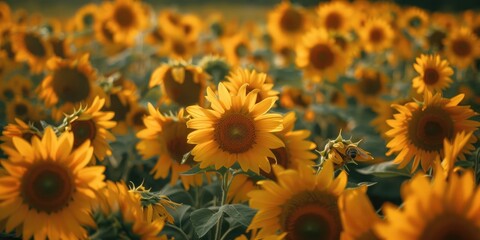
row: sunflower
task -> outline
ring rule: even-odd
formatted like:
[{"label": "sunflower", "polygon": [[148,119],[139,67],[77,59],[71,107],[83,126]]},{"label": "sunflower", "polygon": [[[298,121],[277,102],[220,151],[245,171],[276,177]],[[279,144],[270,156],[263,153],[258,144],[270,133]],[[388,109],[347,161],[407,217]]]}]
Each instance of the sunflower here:
[{"label": "sunflower", "polygon": [[33,105],[31,102],[26,99],[20,98],[22,97],[17,97],[7,103],[6,109],[7,121],[12,122],[17,118],[27,122],[32,122],[42,120],[42,111],[43,109],[38,106]]},{"label": "sunflower", "polygon": [[247,94],[254,89],[258,90],[256,102],[257,103],[266,98],[271,97],[276,97],[279,93],[271,88],[275,85],[266,82],[268,76],[264,73],[258,73],[254,70],[251,70],[239,68],[231,73],[227,78],[228,81],[224,82],[224,85],[232,95],[236,95],[241,87],[245,84],[247,84]]},{"label": "sunflower", "polygon": [[41,134],[39,130],[35,128],[32,124],[28,124],[23,121],[20,119],[16,118],[14,121],[8,124],[4,127],[1,135],[0,138],[1,143],[0,146],[7,146],[11,148],[13,148],[13,137],[16,137],[21,138],[30,143],[33,136],[41,137]]},{"label": "sunflower", "polygon": [[231,167],[236,161],[244,171],[251,170],[256,173],[259,173],[259,168],[268,173],[271,169],[268,157],[272,158],[276,158],[271,149],[284,147],[284,143],[272,133],[282,131],[282,118],[280,114],[267,113],[275,102],[276,97],[269,97],[264,99],[258,103],[255,103],[257,96],[257,91],[255,90],[247,94],[247,83],[241,87],[236,95],[232,95],[222,83],[218,84],[218,95],[215,94],[211,88],[207,88],[207,94],[206,98],[211,104],[211,109],[206,109],[197,105],[187,107],[187,112],[193,117],[187,123],[187,127],[196,129],[188,135],[188,143],[196,145],[191,152],[194,157],[194,160],[200,162],[200,167],[204,168],[211,165],[215,165],[216,170],[222,167]]},{"label": "sunflower", "polygon": [[148,113],[147,109],[146,109],[142,106],[141,106],[137,103],[132,106],[131,110],[127,113],[126,120],[127,125],[134,129],[135,132],[142,130],[145,126],[143,120],[143,119]]},{"label": "sunflower", "polygon": [[53,52],[53,54],[57,57],[64,59],[68,58],[73,55],[72,54],[70,50],[70,39],[66,38],[60,37],[53,36],[55,37],[50,37],[47,42],[51,45]]},{"label": "sunflower", "polygon": [[395,36],[391,26],[383,19],[376,18],[367,20],[364,26],[359,33],[361,40],[364,46],[364,50],[368,52],[381,52],[388,48],[392,47],[393,42]]},{"label": "sunflower", "polygon": [[114,112],[114,116],[112,120],[118,123],[113,129],[112,127],[112,133],[120,135],[124,135],[128,133],[129,129],[127,122],[127,117],[136,104],[136,96],[132,95],[130,91],[126,89],[119,90],[121,91],[108,94],[106,99],[105,104],[102,110],[105,111],[109,111]]},{"label": "sunflower", "polygon": [[375,106],[380,98],[382,94],[386,93],[387,89],[388,77],[382,72],[376,69],[363,67],[358,67],[355,71],[355,77],[358,83],[352,84],[345,84],[344,86],[345,92],[349,95],[353,96],[361,103],[368,106]]},{"label": "sunflower", "polygon": [[144,218],[140,195],[134,192],[130,192],[126,185],[122,182],[116,183],[109,181],[106,184],[106,188],[102,189],[97,195],[97,201],[94,207],[94,216],[97,226],[104,226],[115,230],[113,231],[99,231],[103,233],[100,238],[105,239],[165,239],[158,236],[165,223],[163,220],[148,221]]},{"label": "sunflower", "polygon": [[99,11],[100,9],[98,5],[91,3],[89,4],[84,5],[77,10],[74,17],[75,29],[79,31],[83,31],[87,29],[93,29],[94,24],[96,21],[98,17]]},{"label": "sunflower", "polygon": [[374,232],[374,226],[381,222],[380,218],[376,213],[366,193],[367,191],[367,186],[362,186],[354,189],[347,189],[340,195],[338,203],[342,222],[344,228],[340,239],[344,240],[367,239],[380,239]]},{"label": "sunflower", "polygon": [[12,47],[15,54],[15,60],[22,62],[27,62],[29,66],[32,73],[40,73],[44,68],[48,59],[52,56],[53,53],[50,45],[43,39],[41,35],[35,32],[30,31],[26,31],[22,29],[18,29],[12,33]]},{"label": "sunflower", "polygon": [[18,74],[17,74],[7,80],[5,77],[0,83],[0,100],[9,101],[15,98],[27,98],[32,97],[31,89],[33,84],[30,79]]},{"label": "sunflower", "polygon": [[423,38],[429,26],[429,17],[427,12],[419,8],[415,7],[409,7],[403,11],[398,21],[399,27],[408,31],[408,33],[414,37]]},{"label": "sunflower", "polygon": [[334,179],[334,172],[332,162],[326,162],[321,170],[317,175],[311,167],[304,165],[300,165],[298,170],[291,169],[285,170],[276,164],[273,168],[278,181],[265,180],[258,183],[263,189],[251,191],[249,194],[250,200],[249,205],[258,211],[252,220],[248,228],[250,230],[260,229],[258,233],[259,238],[270,235],[287,233],[286,239],[339,239],[342,228],[337,202],[338,196],[344,191],[347,181],[347,174],[343,171]]},{"label": "sunflower", "polygon": [[160,101],[173,102],[183,107],[184,107],[196,104],[203,105],[203,97],[206,85],[207,74],[201,68],[182,61],[174,61],[166,64],[163,64],[153,72],[149,83],[149,87],[152,87],[156,85],[161,85],[161,89],[164,96]]},{"label": "sunflower", "polygon": [[227,75],[229,74],[231,67],[229,62],[223,57],[222,57],[215,55],[207,55],[200,60],[198,65],[208,74],[215,84],[217,84],[220,82],[225,80]]},{"label": "sunflower", "polygon": [[166,221],[169,223],[174,223],[174,218],[170,214],[167,209],[168,208],[173,210],[180,205],[176,203],[171,201],[167,196],[163,195],[158,192],[151,192],[142,185],[136,187],[132,184],[133,186],[129,188],[129,192],[132,192],[140,196],[144,219],[148,222],[162,221]]},{"label": "sunflower", "polygon": [[474,60],[474,59],[480,55],[480,42],[477,37],[473,34],[469,28],[464,27],[452,32],[445,40],[445,54],[450,62],[457,67],[462,69],[468,67]]},{"label": "sunflower", "polygon": [[167,56],[173,59],[178,59],[178,60],[191,58],[194,54],[196,50],[196,46],[197,42],[195,41],[189,41],[182,35],[178,35],[172,34],[171,36],[167,37],[165,41],[163,46],[158,50],[159,55]]},{"label": "sunflower", "polygon": [[117,0],[113,3],[108,2],[104,4],[105,15],[107,16],[107,21],[106,26],[113,34],[113,38],[114,42],[129,45],[133,45],[137,36],[142,30],[146,28],[148,24],[147,19],[148,16],[146,16],[143,8],[140,2],[132,0]]},{"label": "sunflower", "polygon": [[183,34],[183,35],[187,41],[188,42],[194,42],[198,41],[201,32],[203,28],[202,20],[197,17],[196,15],[190,14],[186,14],[181,17],[180,27]]},{"label": "sunflower", "polygon": [[104,186],[103,166],[86,167],[92,155],[93,151],[88,141],[78,148],[73,150],[74,134],[64,133],[57,138],[52,127],[47,127],[42,138],[34,137],[30,143],[18,137],[13,137],[13,149],[2,145],[2,149],[10,155],[8,161],[3,161],[2,165],[9,174],[0,178],[0,219],[7,219],[6,232],[12,231],[15,227],[19,227],[24,238],[28,239],[32,236],[36,239],[59,239],[86,238],[87,234],[82,225],[92,226],[94,224],[90,214],[90,207],[95,201],[95,192]]},{"label": "sunflower", "polygon": [[390,204],[384,205],[383,210],[386,221],[377,225],[374,230],[380,238],[389,239],[420,239],[424,240],[443,239],[480,239],[480,220],[478,198],[480,191],[476,186],[473,171],[466,171],[461,174],[453,174],[447,177],[443,172],[439,164],[435,164],[435,174],[432,181],[423,174],[418,174],[403,186],[401,191],[403,200],[402,208],[398,208]]},{"label": "sunflower", "polygon": [[319,81],[326,78],[328,80],[332,82],[336,81],[337,74],[341,73],[346,69],[350,62],[349,58],[334,41],[334,39],[330,38],[326,31],[322,29],[313,29],[305,35],[296,50],[296,65],[304,70],[307,77],[311,77],[315,81]]},{"label": "sunflower", "polygon": [[312,103],[313,99],[313,97],[309,95],[302,89],[288,86],[284,86],[281,91],[280,94],[280,105],[284,108],[291,109],[296,107],[299,108],[307,108]]},{"label": "sunflower", "polygon": [[180,175],[181,173],[191,169],[192,162],[189,158],[187,162],[182,164],[183,156],[193,149],[194,145],[187,143],[187,136],[192,130],[187,128],[186,123],[187,119],[182,108],[176,116],[172,116],[164,115],[157,110],[149,102],[148,107],[149,114],[143,120],[146,128],[138,132],[137,136],[140,140],[135,147],[142,156],[144,160],[158,155],[157,161],[152,171],[155,179],[162,178],[167,178],[171,171],[170,182],[173,186],[180,178],[185,189],[189,189],[191,185],[198,186],[203,183],[203,175],[199,174],[194,176]]},{"label": "sunflower", "polygon": [[382,138],[386,140],[390,140],[392,137],[387,136],[386,132],[390,130],[392,128],[387,124],[387,120],[394,118],[394,114],[396,113],[395,109],[392,106],[392,104],[403,105],[409,102],[409,100],[403,99],[397,99],[393,101],[388,101],[382,100],[380,99],[375,106],[376,107],[371,108],[376,114],[375,118],[370,122],[370,126],[371,124],[381,136]]},{"label": "sunflower", "polygon": [[444,158],[443,158],[441,163],[442,167],[447,175],[448,176],[450,176],[454,170],[456,160],[457,161],[458,156],[464,148],[471,138],[473,132],[468,133],[464,132],[460,132],[462,133],[458,133],[452,141],[447,140],[449,139],[444,139]]},{"label": "sunflower", "polygon": [[244,31],[241,31],[235,35],[224,38],[221,42],[223,47],[223,51],[226,58],[230,64],[234,66],[243,65],[246,63],[247,58],[251,53],[251,42],[247,35]]},{"label": "sunflower", "polygon": [[453,69],[449,67],[447,60],[441,60],[439,55],[422,55],[417,58],[414,67],[416,71],[420,76],[415,77],[412,83],[412,87],[417,89],[417,93],[419,94],[423,93],[426,89],[433,92],[441,92],[443,89],[448,88],[452,81],[450,77],[453,73]]},{"label": "sunflower", "polygon": [[11,14],[11,10],[8,4],[4,2],[0,2],[0,24],[2,25],[7,23],[11,21],[12,21]]},{"label": "sunflower", "polygon": [[73,133],[74,139],[73,147],[74,149],[82,145],[85,141],[89,140],[91,143],[94,150],[94,155],[99,161],[103,161],[104,157],[113,154],[107,141],[115,141],[115,136],[108,130],[113,128],[116,124],[112,119],[114,116],[114,112],[105,112],[101,111],[106,100],[96,97],[93,102],[88,108],[78,110],[66,118],[70,119],[69,123],[67,130]]},{"label": "sunflower", "polygon": [[[101,43],[103,47],[102,51],[104,51],[105,55],[109,56],[117,54],[126,49],[125,43],[119,43],[115,42],[114,36],[114,32],[108,28],[108,16],[101,16],[100,13],[94,23],[94,35],[96,40]],[[84,43],[80,40],[80,47],[82,47]]]},{"label": "sunflower", "polygon": [[351,28],[352,23],[356,20],[353,19],[355,13],[351,7],[349,3],[340,1],[333,2],[320,4],[317,10],[317,13],[319,17],[319,26],[325,29],[330,32],[348,32]]},{"label": "sunflower", "polygon": [[253,179],[246,175],[242,174],[238,175],[236,175],[231,181],[231,183],[228,190],[226,201],[228,203],[243,203],[248,201],[249,200],[248,193],[253,190],[256,189],[256,183]]},{"label": "sunflower", "polygon": [[310,25],[310,20],[308,19],[306,11],[302,7],[294,5],[287,1],[283,1],[278,5],[273,10],[269,12],[268,16],[268,20],[267,29],[274,42],[282,41],[287,42],[289,46],[294,47],[296,42],[308,28]]},{"label": "sunflower", "polygon": [[[452,140],[457,133],[464,131],[468,133],[476,130],[480,124],[479,122],[467,119],[477,115],[469,106],[457,106],[463,98],[463,94],[458,95],[450,99],[442,97],[440,93],[433,94],[425,90],[423,103],[415,102],[410,102],[403,105],[392,105],[399,113],[395,114],[393,119],[387,120],[387,124],[393,127],[385,134],[393,139],[386,144],[389,149],[387,156],[397,152],[398,154],[394,160],[402,169],[413,160],[412,171],[415,171],[420,162],[424,171],[430,169],[432,163],[438,156],[442,156],[443,143],[444,139]],[[474,148],[472,144],[477,140],[475,136],[471,136],[467,145],[460,154],[460,158],[464,159],[466,154],[471,152]]]}]

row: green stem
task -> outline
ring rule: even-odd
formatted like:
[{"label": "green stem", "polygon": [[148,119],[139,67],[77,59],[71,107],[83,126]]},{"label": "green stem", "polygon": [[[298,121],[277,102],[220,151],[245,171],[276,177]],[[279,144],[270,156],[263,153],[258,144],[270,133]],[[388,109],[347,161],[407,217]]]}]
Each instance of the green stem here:
[{"label": "green stem", "polygon": [[[228,175],[229,171],[226,171],[222,176],[222,180],[221,178],[222,184],[221,186],[222,190],[222,196],[221,201],[220,208],[225,204],[228,192],[228,189],[230,185],[231,181],[228,180]],[[216,225],[215,236],[214,240],[220,240],[221,236],[221,229],[223,221],[223,214],[222,214],[219,219]],[[235,175],[232,175],[232,180],[234,176]]]}]

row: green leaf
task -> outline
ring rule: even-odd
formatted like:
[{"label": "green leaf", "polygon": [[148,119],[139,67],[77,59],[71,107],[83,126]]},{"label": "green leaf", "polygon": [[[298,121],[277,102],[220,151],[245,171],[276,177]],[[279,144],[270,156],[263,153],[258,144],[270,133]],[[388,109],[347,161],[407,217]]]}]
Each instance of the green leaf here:
[{"label": "green leaf", "polygon": [[408,167],[402,169],[398,169],[398,165],[393,163],[393,161],[389,161],[387,162],[383,162],[378,164],[372,165],[368,167],[360,169],[357,169],[358,172],[367,175],[371,175],[379,177],[389,177],[402,176],[411,177],[410,171]]},{"label": "green leaf", "polygon": [[246,227],[248,227],[253,217],[256,213],[257,211],[245,205],[241,204],[229,204],[231,205],[226,205],[222,206],[223,210],[226,214],[232,218],[233,222],[237,222],[241,224]]},{"label": "green leaf", "polygon": [[196,233],[199,238],[203,237],[212,227],[216,225],[223,213],[223,208],[221,208],[216,211],[209,209],[199,209],[191,213],[190,217],[191,221]]},{"label": "green leaf", "polygon": [[206,168],[200,168],[200,164],[196,164],[198,165],[194,165],[192,168],[185,172],[182,172],[181,175],[195,175],[201,173],[203,173],[211,171],[215,171],[215,170],[214,166],[210,166]]}]

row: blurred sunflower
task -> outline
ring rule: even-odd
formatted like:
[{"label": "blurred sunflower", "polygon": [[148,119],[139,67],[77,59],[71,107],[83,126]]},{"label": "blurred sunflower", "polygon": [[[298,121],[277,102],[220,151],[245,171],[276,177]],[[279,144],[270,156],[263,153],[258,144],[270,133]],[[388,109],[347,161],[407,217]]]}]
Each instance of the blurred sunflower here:
[{"label": "blurred sunflower", "polygon": [[344,72],[344,71],[350,63],[350,59],[348,57],[335,42],[334,39],[330,38],[327,32],[322,29],[313,29],[306,34],[303,38],[302,41],[296,50],[297,55],[296,58],[296,65],[304,70],[306,76],[317,82],[326,79],[335,83],[337,74]]},{"label": "blurred sunflower", "polygon": [[342,51],[346,52],[346,53],[349,57],[354,58],[358,57],[361,49],[358,43],[350,34],[342,33],[336,33],[332,35],[332,37],[336,45],[339,46]]},{"label": "blurred sunflower", "polygon": [[383,208],[385,215],[385,222],[379,224],[375,227],[375,231],[380,238],[390,239],[394,240],[401,239],[423,240],[438,239],[480,239],[480,216],[478,213],[480,205],[478,203],[479,190],[475,185],[475,179],[472,171],[466,171],[462,174],[453,174],[446,177],[438,163],[435,169],[435,174],[432,181],[422,174],[417,174],[414,178],[403,185],[401,190],[403,201],[402,207],[398,208],[389,204],[385,204]]},{"label": "blurred sunflower", "polygon": [[138,105],[136,93],[136,85],[131,81],[124,79],[117,82],[113,90],[107,94],[103,111],[110,111],[114,113],[112,120],[116,122],[116,126],[111,130],[115,134],[123,135],[128,133],[129,127],[127,123],[127,119],[132,110],[136,109],[136,105]]},{"label": "blurred sunflower", "polygon": [[158,156],[156,163],[151,172],[155,179],[161,178],[166,179],[170,174],[170,182],[173,186],[180,179],[184,187],[188,190],[191,185],[198,186],[203,183],[203,174],[193,175],[179,175],[183,172],[190,170],[193,162],[190,158],[182,165],[183,156],[192,150],[194,145],[187,143],[187,135],[194,130],[187,129],[186,121],[188,120],[182,108],[176,116],[164,115],[157,110],[149,102],[148,107],[149,114],[143,120],[146,128],[138,132],[137,136],[140,140],[136,146],[138,152],[142,155],[143,159],[148,159],[155,156]]},{"label": "blurred sunflower", "polygon": [[0,24],[2,25],[7,23],[11,21],[12,21],[11,14],[11,10],[9,6],[6,2],[0,2]]},{"label": "blurred sunflower", "polygon": [[201,19],[195,15],[193,14],[186,14],[181,17],[180,25],[182,33],[185,38],[187,42],[194,42],[198,41],[201,32],[202,32],[203,28],[203,24]]},{"label": "blurred sunflower", "polygon": [[204,93],[206,86],[207,75],[200,67],[181,61],[173,61],[156,68],[153,72],[149,83],[149,87],[153,87],[157,85],[161,85],[161,90],[164,95],[160,102],[173,102],[183,107],[184,107],[196,104],[202,105]]},{"label": "blurred sunflower", "polygon": [[450,62],[458,68],[463,69],[469,66],[480,54],[480,42],[477,37],[473,34],[469,28],[464,27],[450,33],[444,41],[445,47],[445,54]]},{"label": "blurred sunflower", "polygon": [[257,103],[269,97],[273,97],[278,96],[279,92],[272,89],[274,84],[266,82],[267,78],[267,74],[259,72],[258,74],[255,70],[249,70],[240,68],[231,72],[231,74],[227,77],[227,81],[223,83],[224,85],[232,95],[236,95],[240,89],[244,84],[247,84],[247,94],[254,89],[258,90],[256,102]]},{"label": "blurred sunflower", "polygon": [[318,6],[317,12],[319,24],[320,27],[325,29],[330,32],[348,32],[351,28],[355,17],[355,13],[348,2],[338,1],[334,1],[336,2],[323,3]]},{"label": "blurred sunflower", "polygon": [[[117,54],[126,49],[126,47],[124,43],[115,42],[114,36],[114,32],[108,28],[108,16],[99,14],[94,23],[94,35],[96,40],[101,43],[103,47],[101,50],[105,55],[109,56]],[[79,43],[86,45],[82,42]],[[88,49],[84,50],[88,52]]]},{"label": "blurred sunflower", "polygon": [[13,122],[15,118],[21,119],[26,122],[32,122],[42,120],[43,114],[43,109],[38,106],[33,105],[29,100],[19,97],[17,97],[7,102],[6,107],[6,118],[8,122]]},{"label": "blurred sunflower", "polygon": [[287,233],[286,239],[339,239],[342,228],[337,202],[339,195],[344,191],[347,181],[347,174],[343,171],[334,179],[334,172],[332,162],[326,162],[321,170],[317,175],[310,166],[304,165],[300,165],[298,170],[289,169],[285,170],[279,166],[274,166],[273,168],[278,180],[275,182],[270,180],[266,180],[258,182],[262,189],[249,192],[250,202],[250,206],[258,211],[252,220],[248,228],[250,230],[255,230],[260,229],[258,233],[259,238],[270,235]]},{"label": "blurred sunflower", "polygon": [[18,226],[24,238],[28,239],[32,236],[36,239],[59,239],[86,238],[87,234],[83,226],[93,226],[94,223],[90,215],[90,207],[95,201],[95,192],[104,186],[103,166],[86,167],[92,155],[93,151],[88,142],[73,150],[74,134],[64,133],[57,138],[52,128],[47,127],[42,138],[33,137],[31,143],[17,137],[13,137],[14,148],[2,147],[9,155],[9,160],[1,162],[8,174],[0,178],[0,209],[2,213],[0,219],[8,219],[6,225],[6,232],[10,232]]},{"label": "blurred sunflower", "polygon": [[426,38],[426,48],[435,51],[439,51],[439,52],[444,50],[444,41],[447,36],[447,32],[439,29],[431,29],[428,34]]},{"label": "blurred sunflower", "polygon": [[251,53],[251,42],[247,35],[244,31],[240,31],[240,32],[232,36],[224,38],[221,43],[222,43],[223,49],[224,54],[229,63],[233,66],[244,65]]},{"label": "blurred sunflower", "polygon": [[[451,140],[458,133],[464,131],[468,133],[475,131],[480,125],[479,121],[467,120],[477,114],[468,106],[458,106],[463,97],[463,93],[450,99],[442,97],[440,93],[433,94],[425,90],[423,103],[413,102],[406,103],[405,105],[392,105],[399,113],[395,114],[393,119],[387,120],[387,124],[393,127],[386,134],[393,139],[386,144],[389,149],[387,155],[398,153],[394,160],[402,169],[413,160],[411,171],[414,172],[420,163],[424,172],[431,168],[433,162],[437,157],[442,156],[443,142],[445,138]],[[467,145],[460,154],[460,158],[464,159],[466,154],[470,153],[474,148],[472,144],[477,141],[476,137],[472,136]]]},{"label": "blurred sunflower", "polygon": [[141,130],[146,127],[145,126],[143,120],[146,115],[148,115],[148,111],[144,107],[139,105],[140,104],[137,104],[133,105],[131,110],[127,113],[126,120],[127,125],[131,127],[136,132],[140,131]]},{"label": "blurred sunflower", "polygon": [[70,48],[70,39],[62,37],[58,37],[54,36],[55,37],[50,37],[47,42],[51,45],[54,57],[55,56],[64,59],[68,58],[73,55],[72,54]]},{"label": "blurred sunflower", "polygon": [[405,29],[408,33],[414,37],[419,38],[423,38],[429,26],[429,17],[427,12],[419,8],[415,7],[410,7],[402,11],[399,17],[398,24],[400,28]]},{"label": "blurred sunflower", "polygon": [[376,69],[364,67],[358,67],[355,71],[355,77],[358,83],[352,84],[345,84],[344,89],[347,94],[354,97],[361,103],[368,106],[373,107],[377,104],[379,100],[381,95],[387,92],[388,77],[382,72]]},{"label": "blurred sunflower", "polygon": [[451,68],[446,60],[441,60],[439,55],[422,55],[416,59],[416,63],[413,65],[416,71],[420,76],[415,77],[412,82],[412,87],[416,89],[418,94],[424,93],[425,89],[432,92],[440,92],[444,89],[449,87],[449,85],[453,82],[450,76],[454,73],[452,68]]},{"label": "blurred sunflower", "polygon": [[467,132],[461,132],[457,134],[456,134],[453,140],[451,141],[447,139],[444,139],[444,157],[442,160],[441,164],[444,171],[447,175],[448,176],[450,176],[453,172],[455,168],[455,164],[457,161],[458,156],[462,151],[471,138],[473,132],[465,133]]},{"label": "blurred sunflower", "polygon": [[364,26],[359,33],[361,40],[364,46],[364,50],[368,52],[381,52],[391,47],[393,43],[395,36],[391,26],[385,21],[382,19],[376,18],[367,20]]},{"label": "blurred sunflower", "polygon": [[287,1],[283,1],[274,8],[274,9],[269,12],[268,16],[268,20],[267,29],[274,42],[282,41],[286,41],[290,46],[294,47],[297,41],[308,28],[310,25],[310,19],[309,21],[306,11],[302,7],[294,5]]},{"label": "blurred sunflower", "polygon": [[255,103],[257,96],[257,90],[253,90],[247,94],[247,83],[241,87],[236,95],[232,95],[222,83],[218,84],[218,96],[208,87],[206,99],[211,103],[211,109],[206,109],[197,105],[187,107],[187,112],[193,117],[187,122],[187,126],[195,130],[188,135],[188,143],[196,145],[191,152],[194,157],[194,160],[200,162],[200,167],[204,168],[211,165],[215,165],[216,170],[222,167],[231,167],[236,161],[244,171],[251,170],[256,173],[259,173],[259,168],[268,173],[271,169],[268,157],[276,158],[271,149],[284,147],[284,143],[272,133],[282,131],[282,118],[280,114],[267,113],[275,102],[276,97],[269,97],[264,99],[258,103]]},{"label": "blurred sunflower", "polygon": [[43,71],[48,59],[52,56],[53,53],[51,47],[40,34],[31,31],[27,31],[22,29],[16,29],[12,34],[12,48],[15,53],[15,60],[22,62],[27,62],[29,66],[32,73],[39,73]]},{"label": "blurred sunflower", "polygon": [[312,103],[313,99],[313,97],[309,95],[302,89],[288,86],[284,86],[280,92],[280,99],[279,101],[281,106],[284,108],[290,109],[295,108],[306,108]]},{"label": "blurred sunflower", "polygon": [[143,212],[144,219],[148,222],[162,221],[166,221],[169,223],[174,223],[174,218],[170,214],[167,209],[168,208],[174,210],[179,204],[171,201],[168,197],[157,192],[151,192],[142,185],[135,187],[134,185],[131,187],[129,187],[129,192],[132,192],[140,196],[140,200]]},{"label": "blurred sunflower", "polygon": [[32,137],[35,136],[41,138],[41,133],[33,126],[17,118],[12,122],[6,125],[3,129],[2,133],[0,137],[0,141],[3,141],[0,145],[1,146],[5,145],[11,147],[9,148],[13,148],[13,137],[16,137],[21,138],[28,142],[31,142]]},{"label": "blurred sunflower", "polygon": [[138,34],[147,27],[148,23],[147,20],[147,16],[144,11],[141,2],[132,0],[115,0],[114,4],[110,2],[105,2],[103,5],[104,9],[104,13],[108,20],[107,19],[106,27],[110,30],[113,35],[114,42],[128,45],[132,45],[135,41]]},{"label": "blurred sunflower", "polygon": [[345,190],[340,196],[338,202],[343,228],[340,239],[345,240],[377,239],[381,239],[374,233],[374,226],[381,222],[380,218],[373,207],[366,193],[368,188],[365,185],[357,188]]},{"label": "blurred sunflower", "polygon": [[187,41],[184,35],[171,34],[171,35],[167,37],[162,48],[159,48],[158,53],[162,56],[167,56],[170,58],[179,60],[186,59],[190,59],[195,54],[197,42],[195,41]]},{"label": "blurred sunflower", "polygon": [[375,106],[372,110],[376,113],[376,116],[370,123],[376,130],[381,136],[385,140],[390,140],[392,137],[387,136],[386,132],[387,132],[392,128],[387,124],[387,120],[394,118],[394,114],[397,113],[392,106],[394,104],[399,105],[403,105],[409,102],[409,100],[400,98],[393,101],[389,101],[379,100]]},{"label": "blurred sunflower", "polygon": [[91,3],[90,4],[86,4],[79,8],[76,12],[74,17],[75,29],[76,30],[81,32],[86,30],[89,29],[93,29],[94,24],[97,20],[99,12],[100,9],[98,5]]}]

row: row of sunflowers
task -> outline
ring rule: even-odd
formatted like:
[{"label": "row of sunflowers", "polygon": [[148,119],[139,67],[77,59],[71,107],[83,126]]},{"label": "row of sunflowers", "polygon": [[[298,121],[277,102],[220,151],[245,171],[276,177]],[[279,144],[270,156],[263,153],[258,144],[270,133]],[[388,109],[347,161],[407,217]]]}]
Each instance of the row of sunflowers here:
[{"label": "row of sunflowers", "polygon": [[283,0],[266,12],[264,19],[236,19],[219,11],[204,15],[183,12],[181,8],[157,8],[139,0],[114,0],[84,5],[69,17],[59,18],[15,8],[0,1],[0,164],[0,239],[267,239],[480,239],[480,154],[478,138],[480,99],[480,15],[474,9],[458,13],[430,12],[416,7],[400,6],[390,2],[348,1],[324,2],[310,8]]}]

